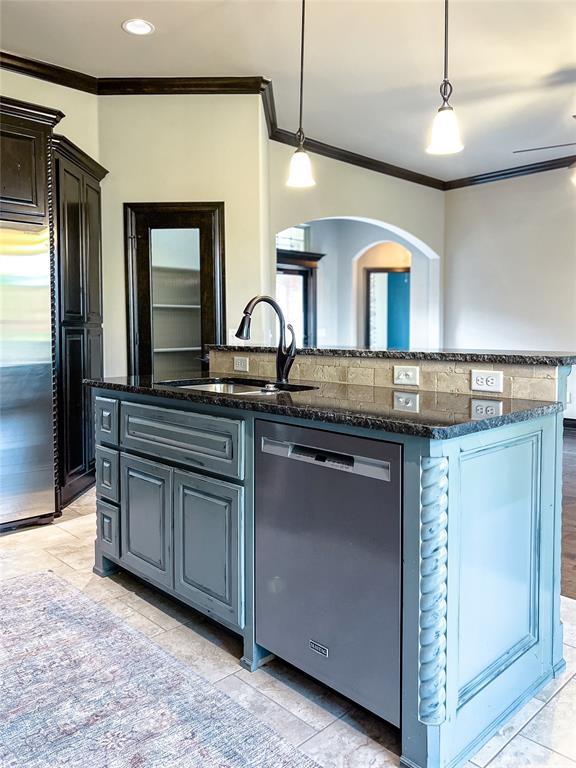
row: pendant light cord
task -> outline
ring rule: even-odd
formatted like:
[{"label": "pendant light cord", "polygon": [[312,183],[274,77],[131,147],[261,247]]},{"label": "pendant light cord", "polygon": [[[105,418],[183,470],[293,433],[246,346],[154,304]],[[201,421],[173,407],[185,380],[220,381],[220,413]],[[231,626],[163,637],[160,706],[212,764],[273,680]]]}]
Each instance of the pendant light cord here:
[{"label": "pendant light cord", "polygon": [[444,80],[448,80],[448,0],[445,0],[445,9],[444,32]]},{"label": "pendant light cord", "polygon": [[444,0],[444,75],[442,83],[440,87],[440,92],[443,102],[443,108],[449,108],[449,99],[452,93],[453,89],[448,77],[448,43],[449,23],[448,0]]},{"label": "pendant light cord", "polygon": [[301,40],[300,63],[300,82],[299,105],[299,125],[297,134],[297,138],[300,149],[303,145],[305,137],[302,126],[303,120],[303,93],[304,71],[304,52],[305,30],[305,0],[302,0],[301,19]]}]

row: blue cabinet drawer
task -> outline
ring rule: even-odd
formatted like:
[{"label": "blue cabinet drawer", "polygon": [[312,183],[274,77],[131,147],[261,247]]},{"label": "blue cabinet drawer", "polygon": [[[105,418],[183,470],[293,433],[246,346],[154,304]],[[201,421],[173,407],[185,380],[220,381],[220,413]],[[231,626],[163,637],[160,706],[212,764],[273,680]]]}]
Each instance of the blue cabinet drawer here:
[{"label": "blue cabinet drawer", "polygon": [[102,553],[118,558],[120,554],[119,509],[113,505],[99,499],[98,498],[96,507],[97,515],[97,534],[98,544]]},{"label": "blue cabinet drawer", "polygon": [[185,411],[123,402],[121,408],[120,442],[122,447],[199,469],[239,479],[244,477],[243,421],[210,416]]},{"label": "blue cabinet drawer", "polygon": [[98,445],[95,452],[96,480],[96,489],[97,495],[115,502],[119,502],[119,452],[113,449]]},{"label": "blue cabinet drawer", "polygon": [[119,401],[112,398],[105,398],[99,396],[95,398],[94,408],[95,418],[95,440],[97,444],[101,444],[118,445],[118,421]]}]

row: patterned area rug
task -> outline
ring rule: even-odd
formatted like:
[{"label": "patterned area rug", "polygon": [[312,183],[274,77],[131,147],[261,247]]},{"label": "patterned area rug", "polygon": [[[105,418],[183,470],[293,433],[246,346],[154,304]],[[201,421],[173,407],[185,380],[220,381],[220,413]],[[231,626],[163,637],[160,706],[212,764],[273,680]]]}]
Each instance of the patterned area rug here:
[{"label": "patterned area rug", "polygon": [[314,764],[232,700],[110,612],[52,573],[15,578],[0,584],[0,765],[4,768],[206,768],[317,768]]}]

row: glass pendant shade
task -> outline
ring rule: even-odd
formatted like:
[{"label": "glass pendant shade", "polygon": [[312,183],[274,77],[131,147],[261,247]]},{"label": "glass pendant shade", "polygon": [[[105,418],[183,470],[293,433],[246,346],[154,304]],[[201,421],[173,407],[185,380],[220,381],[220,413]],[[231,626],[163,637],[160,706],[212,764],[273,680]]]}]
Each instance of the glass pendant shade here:
[{"label": "glass pendant shade", "polygon": [[459,126],[457,117],[452,107],[448,106],[442,106],[438,111],[435,117],[432,125],[430,141],[426,150],[427,154],[442,155],[454,154],[463,150],[464,146],[461,139]]},{"label": "glass pendant shade", "polygon": [[302,148],[298,148],[294,153],[291,159],[289,170],[289,174],[287,182],[287,186],[297,188],[313,187],[316,183],[313,176],[310,158],[307,152]]}]

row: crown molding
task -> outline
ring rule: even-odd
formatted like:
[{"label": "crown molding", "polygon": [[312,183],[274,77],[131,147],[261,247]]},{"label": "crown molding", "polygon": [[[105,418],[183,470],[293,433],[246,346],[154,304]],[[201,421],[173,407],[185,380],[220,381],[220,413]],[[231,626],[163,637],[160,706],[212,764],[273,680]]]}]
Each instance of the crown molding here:
[{"label": "crown molding", "polygon": [[576,154],[525,165],[510,168],[444,182],[444,189],[449,190],[493,182],[544,172],[571,167],[576,161]]},{"label": "crown molding", "polygon": [[[306,137],[304,145],[308,151],[355,166],[440,190],[443,190],[446,182],[408,169],[391,164],[313,139]],[[296,134],[280,128],[275,128],[270,136],[272,140],[292,146],[297,146]]]},{"label": "crown molding", "polygon": [[80,167],[86,172],[100,182],[109,173],[106,169],[98,163],[80,148],[66,137],[59,134],[53,134],[52,143],[54,150]]},{"label": "crown molding", "polygon": [[[180,95],[203,94],[260,94],[269,137],[273,141],[296,147],[296,134],[278,127],[272,83],[269,79],[262,77],[188,77],[98,78],[70,69],[0,51],[0,68],[5,69],[96,95]],[[543,162],[509,168],[448,181],[439,179],[307,137],[305,145],[310,152],[375,172],[443,191],[492,182],[569,167],[576,162],[576,154]]]},{"label": "crown molding", "polygon": [[54,127],[65,115],[59,110],[41,106],[27,102],[6,97],[0,95],[0,113],[4,116],[29,119],[35,122]]},{"label": "crown molding", "polygon": [[33,77],[63,86],[90,93],[96,94],[98,81],[96,77],[48,63],[22,57],[0,50],[0,68]]},{"label": "crown molding", "polygon": [[179,95],[202,94],[262,94],[271,82],[265,78],[261,77],[165,77],[143,78],[98,78],[97,94],[102,96],[113,95]]}]

